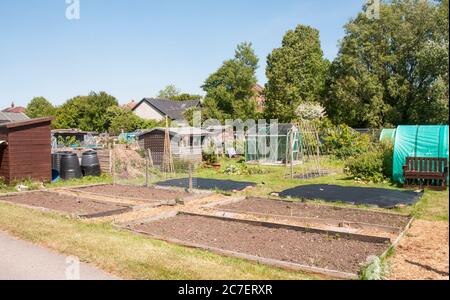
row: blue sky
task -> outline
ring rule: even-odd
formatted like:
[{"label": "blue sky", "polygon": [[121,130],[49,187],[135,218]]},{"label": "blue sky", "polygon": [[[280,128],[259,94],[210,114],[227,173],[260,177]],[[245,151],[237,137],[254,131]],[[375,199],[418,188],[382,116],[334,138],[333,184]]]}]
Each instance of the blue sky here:
[{"label": "blue sky", "polygon": [[257,75],[261,84],[265,83],[265,59],[273,48],[279,47],[284,33],[300,24],[310,25],[320,30],[322,47],[327,58],[334,59],[338,50],[338,42],[344,35],[343,25],[361,10],[364,0],[169,0],[80,0],[80,20],[66,20],[66,0],[0,0],[0,104],[7,107],[13,99],[17,105],[25,105],[33,96],[44,96],[57,105],[74,96],[86,94],[92,91],[105,91],[113,95],[122,103],[135,99],[154,96],[165,86],[172,83],[185,92],[202,93],[200,86],[210,73],[214,72],[223,61],[232,57],[237,44],[244,41],[251,41],[260,60],[260,68]]}]

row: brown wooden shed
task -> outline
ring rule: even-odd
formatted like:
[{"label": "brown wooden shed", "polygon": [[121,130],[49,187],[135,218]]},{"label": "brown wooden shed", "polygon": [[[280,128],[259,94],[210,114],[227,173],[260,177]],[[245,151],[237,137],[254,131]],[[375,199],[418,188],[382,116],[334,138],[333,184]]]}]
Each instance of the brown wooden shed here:
[{"label": "brown wooden shed", "polygon": [[[170,135],[172,155],[174,160],[198,163],[202,162],[202,143],[205,137],[210,134],[206,131],[191,127],[185,127],[183,128],[169,128],[168,130]],[[165,136],[166,128],[156,128],[143,133],[138,136],[140,146],[143,149],[151,151],[152,159],[155,166],[161,166],[163,162]]]},{"label": "brown wooden shed", "polygon": [[50,181],[52,176],[51,169],[51,122],[52,118],[41,118],[24,121],[0,124],[0,177],[7,183],[27,179],[31,179],[41,181]]}]

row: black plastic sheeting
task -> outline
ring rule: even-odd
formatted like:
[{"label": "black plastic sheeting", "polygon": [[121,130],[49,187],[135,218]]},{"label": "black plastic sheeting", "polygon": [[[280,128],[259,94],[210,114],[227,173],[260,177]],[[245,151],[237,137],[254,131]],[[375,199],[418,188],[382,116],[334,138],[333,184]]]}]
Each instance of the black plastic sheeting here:
[{"label": "black plastic sheeting", "polygon": [[383,208],[393,208],[399,205],[412,205],[418,202],[423,195],[423,192],[393,190],[387,189],[355,187],[348,187],[333,185],[308,185],[304,186],[300,186],[283,191],[279,196],[302,199],[315,200],[322,200],[328,202],[343,202],[358,205],[364,205],[377,206]]},{"label": "black plastic sheeting", "polygon": [[[231,191],[241,191],[247,188],[247,187],[251,187],[256,186],[256,183],[250,182],[242,182],[227,180],[220,180],[201,178],[193,178],[193,189],[208,190]],[[172,187],[189,188],[189,178],[183,178],[181,179],[174,179],[156,183],[157,186]]]}]

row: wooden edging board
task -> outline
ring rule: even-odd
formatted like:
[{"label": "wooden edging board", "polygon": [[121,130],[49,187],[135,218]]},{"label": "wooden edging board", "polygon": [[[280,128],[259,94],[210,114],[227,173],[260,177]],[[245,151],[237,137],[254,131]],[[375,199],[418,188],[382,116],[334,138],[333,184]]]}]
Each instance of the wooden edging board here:
[{"label": "wooden edging board", "polygon": [[319,275],[323,275],[330,278],[345,279],[358,279],[358,274],[348,273],[340,271],[315,267],[273,259],[256,256],[234,251],[226,250],[214,247],[179,240],[160,236],[147,233],[143,231],[136,230],[128,227],[115,225],[116,228],[126,230],[132,233],[147,237],[153,239],[190,248],[209,251],[220,255],[242,259],[257,263],[280,268],[293,271],[301,271]]},{"label": "wooden edging board", "polygon": [[380,257],[380,259],[384,259],[387,258],[388,255],[392,249],[396,249],[401,241],[406,235],[411,228],[413,223],[415,220],[415,218],[413,216],[402,232],[391,245]]},{"label": "wooden edging board", "polygon": [[[237,203],[250,199],[258,200],[258,199],[274,201],[284,203],[295,204],[295,202],[266,198],[254,198],[245,197],[241,198],[232,199],[224,201],[212,203],[202,206],[202,208],[215,210],[218,212],[233,213],[237,214],[254,216],[258,217],[291,219],[306,223],[314,223],[322,225],[339,226],[342,224],[349,225],[353,228],[368,229],[375,229],[394,234],[397,234],[401,229],[391,226],[359,222],[355,222],[344,220],[312,218],[293,216],[285,215],[269,214],[247,211],[221,208],[221,206]],[[357,212],[369,212],[387,216],[398,216],[410,218],[410,216],[402,214],[382,212],[371,210],[364,210],[352,208],[339,207],[329,206],[327,205],[323,207],[332,207],[341,210],[349,210]],[[320,204],[310,204],[313,205],[324,206]]]},{"label": "wooden edging board", "polygon": [[306,202],[296,201],[292,201],[284,199],[267,197],[269,198],[253,197],[246,197],[246,199],[250,199],[259,200],[257,199],[276,201],[289,204],[303,203],[304,204],[320,206],[325,207],[331,207],[337,210],[349,210],[358,212],[363,211],[369,212],[376,213],[388,216],[395,216],[410,217],[410,215],[394,212],[389,212],[368,208],[358,208],[346,206],[337,206],[336,204],[328,203],[330,204],[322,203],[312,203],[313,200],[306,200]]},{"label": "wooden edging board", "polygon": [[304,223],[310,223],[322,225],[327,225],[336,227],[340,227],[344,224],[349,226],[354,229],[374,229],[383,231],[389,233],[394,234],[398,233],[401,229],[394,227],[367,223],[347,221],[345,220],[341,221],[334,219],[329,219],[311,218],[294,216],[271,214],[266,214],[262,213],[245,211],[228,209],[223,209],[217,208],[217,212],[234,213],[234,214],[255,216],[256,217],[270,218],[281,219],[289,219],[298,221]]},{"label": "wooden edging board", "polygon": [[385,237],[372,236],[360,234],[351,233],[320,229],[301,226],[292,225],[261,221],[241,219],[233,218],[234,217],[218,216],[181,211],[180,210],[179,215],[184,214],[184,215],[202,217],[227,221],[239,222],[245,224],[261,226],[269,228],[280,228],[298,231],[302,232],[322,234],[332,236],[365,242],[385,244],[390,244],[391,240]]}]

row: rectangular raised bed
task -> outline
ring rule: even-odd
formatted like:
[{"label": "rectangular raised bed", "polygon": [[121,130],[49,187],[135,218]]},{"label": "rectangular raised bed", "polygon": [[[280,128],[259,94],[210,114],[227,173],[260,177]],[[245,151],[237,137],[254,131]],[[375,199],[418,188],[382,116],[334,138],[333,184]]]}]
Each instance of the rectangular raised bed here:
[{"label": "rectangular raised bed", "polygon": [[409,216],[391,213],[387,213],[367,210],[306,203],[276,200],[261,198],[249,198],[229,201],[225,203],[217,203],[206,208],[213,208],[221,211],[242,214],[249,214],[261,217],[291,219],[301,222],[339,227],[347,227],[361,229],[374,229],[396,234],[400,233],[405,227],[411,219]]},{"label": "rectangular raised bed", "polygon": [[19,193],[6,195],[0,197],[0,201],[12,203],[31,208],[43,209],[50,211],[74,215],[84,218],[93,218],[104,217],[124,213],[132,210],[129,206],[119,205],[112,203],[102,202],[84,198],[64,195],[50,192],[27,192],[23,193]]},{"label": "rectangular raised bed", "polygon": [[137,204],[149,204],[172,205],[176,204],[178,202],[186,202],[206,197],[212,193],[189,193],[179,189],[175,189],[155,187],[150,187],[126,185],[97,185],[95,186],[90,186],[67,189],[67,190],[78,194],[96,198],[101,197],[113,199],[128,203],[133,202]]},{"label": "rectangular raised bed", "polygon": [[339,278],[356,278],[362,264],[366,263],[368,256],[381,256],[389,246],[389,239],[351,234],[343,234],[293,226],[245,220],[239,220],[186,213],[180,213],[176,216],[132,225],[129,229],[154,238],[186,246],[205,249],[222,254],[243,258],[262,263],[291,269],[307,271]]}]

